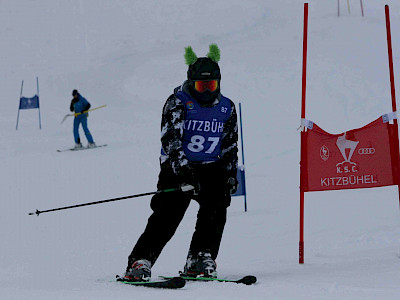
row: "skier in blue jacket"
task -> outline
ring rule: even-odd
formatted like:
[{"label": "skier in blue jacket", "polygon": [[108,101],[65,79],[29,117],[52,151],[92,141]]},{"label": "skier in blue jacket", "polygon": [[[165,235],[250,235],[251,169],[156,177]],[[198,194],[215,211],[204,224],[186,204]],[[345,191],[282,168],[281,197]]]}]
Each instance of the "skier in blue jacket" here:
[{"label": "skier in blue jacket", "polygon": [[75,112],[75,116],[74,121],[73,130],[75,142],[75,149],[83,148],[80,140],[79,131],[79,125],[81,124],[88,142],[88,147],[91,148],[97,147],[90,132],[87,125],[88,111],[90,109],[91,105],[75,88],[72,93],[73,98],[70,105],[70,111]]},{"label": "skier in blue jacket", "polygon": [[151,276],[151,269],[164,247],[173,236],[192,199],[196,200],[199,204],[196,226],[188,252],[183,272],[188,276],[216,277],[216,260],[219,250],[231,197],[238,187],[236,176],[238,158],[237,157],[238,147],[237,117],[234,103],[220,93],[220,70],[218,63],[220,57],[219,48],[213,43],[207,56],[198,58],[190,47],[186,48],[185,58],[188,65],[188,79],[181,86],[176,88],[164,105],[161,124],[161,141],[162,147],[160,161],[161,169],[157,186],[158,190],[162,190],[181,186],[191,186],[196,192],[188,192],[180,191],[155,194],[151,201],[152,214],[142,235],[141,235],[128,258],[128,263],[123,281],[149,281]]}]

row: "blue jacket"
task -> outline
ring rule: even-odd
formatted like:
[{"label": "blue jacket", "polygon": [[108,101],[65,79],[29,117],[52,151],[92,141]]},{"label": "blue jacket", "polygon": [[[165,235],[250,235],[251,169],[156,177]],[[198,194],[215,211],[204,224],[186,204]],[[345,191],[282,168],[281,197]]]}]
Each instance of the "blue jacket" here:
[{"label": "blue jacket", "polygon": [[75,112],[76,113],[81,113],[90,109],[91,105],[82,95],[78,94],[78,97],[71,100],[70,110]]}]

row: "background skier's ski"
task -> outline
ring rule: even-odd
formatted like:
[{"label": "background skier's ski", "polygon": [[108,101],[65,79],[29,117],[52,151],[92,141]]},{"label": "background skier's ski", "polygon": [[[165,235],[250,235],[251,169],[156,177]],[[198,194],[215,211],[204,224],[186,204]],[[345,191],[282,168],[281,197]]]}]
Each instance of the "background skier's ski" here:
[{"label": "background skier's ski", "polygon": [[59,150],[58,148],[57,152],[73,151],[77,151],[84,150],[93,149],[101,147],[104,147],[108,145],[106,144],[102,144],[104,145],[97,145],[94,147],[90,147],[74,148],[63,149]]}]

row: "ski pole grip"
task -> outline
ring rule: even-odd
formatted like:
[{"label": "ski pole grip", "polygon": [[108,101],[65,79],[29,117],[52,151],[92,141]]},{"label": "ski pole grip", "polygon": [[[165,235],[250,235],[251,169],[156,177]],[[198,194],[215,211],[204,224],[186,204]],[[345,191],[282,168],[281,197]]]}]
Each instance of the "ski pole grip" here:
[{"label": "ski pole grip", "polygon": [[194,186],[187,184],[182,184],[180,187],[182,192],[186,192],[191,191],[195,189]]},{"label": "ski pole grip", "polygon": [[158,191],[157,193],[158,193],[173,192],[177,190],[178,189],[173,188],[171,189],[167,189]]}]

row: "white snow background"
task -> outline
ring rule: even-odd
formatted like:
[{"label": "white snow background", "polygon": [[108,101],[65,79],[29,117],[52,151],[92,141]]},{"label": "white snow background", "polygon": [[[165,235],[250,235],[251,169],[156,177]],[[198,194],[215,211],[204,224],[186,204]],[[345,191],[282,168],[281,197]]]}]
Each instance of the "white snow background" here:
[{"label": "white snow background", "polygon": [[[1,194],[0,209],[0,299],[380,299],[400,299],[400,217],[397,187],[310,193],[305,196],[305,265],[298,265],[299,217],[299,179],[301,84],[303,17],[303,1],[288,0],[144,1],[2,0],[0,7],[0,86],[1,94],[0,137]],[[233,198],[217,263],[220,277],[237,277],[250,274],[257,276],[257,284],[250,286],[221,283],[189,283],[181,290],[159,290],[114,283],[115,275],[123,273],[131,249],[142,232],[151,213],[149,205],[151,196],[31,216],[30,212],[154,191],[159,170],[161,106],[176,87],[186,79],[187,67],[184,62],[184,47],[191,45],[198,56],[205,56],[211,43],[217,43],[221,49],[222,93],[237,103],[242,102],[248,199],[248,212],[244,212],[243,197]],[[390,4],[396,84],[400,79],[400,3],[396,0],[364,0],[365,18],[361,17],[359,0],[350,0],[351,14],[347,13],[347,1],[341,1],[341,18],[337,17],[337,0],[310,0],[307,105],[306,117],[333,134],[363,126],[391,109],[384,4]],[[89,127],[97,144],[107,143],[108,147],[85,151],[57,153],[56,149],[73,147],[72,117],[60,126],[61,119],[68,113],[72,89],[78,89],[94,106],[108,105],[89,114]],[[193,202],[174,237],[166,247],[153,268],[153,277],[177,274],[183,267],[195,222],[198,205]],[[19,129],[15,129],[21,81],[25,80],[23,96],[30,97],[36,93],[36,76],[39,77],[42,130],[38,130],[38,110],[21,111]]]}]

